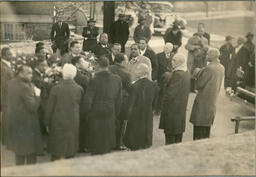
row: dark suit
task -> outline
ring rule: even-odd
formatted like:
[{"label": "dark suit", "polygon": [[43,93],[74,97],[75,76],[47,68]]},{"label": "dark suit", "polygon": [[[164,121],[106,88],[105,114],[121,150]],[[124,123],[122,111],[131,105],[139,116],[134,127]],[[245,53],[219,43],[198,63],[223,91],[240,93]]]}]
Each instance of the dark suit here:
[{"label": "dark suit", "polygon": [[83,109],[84,113],[88,119],[88,148],[92,153],[96,154],[100,154],[109,152],[113,148],[115,148],[116,144],[115,123],[118,115],[119,115],[122,103],[122,85],[121,80],[119,76],[115,75],[108,71],[102,71],[95,74],[95,75],[91,80],[88,86],[86,93],[84,97]]},{"label": "dark suit", "polygon": [[[56,48],[60,49],[61,53],[62,54],[67,51],[69,36],[70,38],[70,32],[69,27],[67,23],[62,22],[61,28],[57,23],[53,23],[51,31],[50,36],[52,42],[55,42],[56,46]],[[56,51],[57,50],[53,51],[55,53]]]},{"label": "dark suit", "polygon": [[125,146],[126,146],[132,150],[144,149],[152,146],[153,121],[153,110],[157,103],[158,88],[156,83],[146,78],[142,78],[134,83],[131,87],[131,94],[128,101],[127,116],[128,121],[126,130],[124,138],[124,142]]},{"label": "dark suit", "polygon": [[[15,78],[10,81],[8,85],[7,104],[8,104],[7,111],[7,115],[9,124],[8,129],[8,135],[6,141],[6,148],[15,152],[16,156],[25,158],[30,155],[35,154],[42,153],[43,149],[42,140],[39,123],[37,111],[39,103],[38,97],[36,98],[32,84],[27,82],[20,78]],[[35,158],[33,162],[35,164]]]},{"label": "dark suit", "polygon": [[6,131],[8,130],[7,125],[8,127],[8,121],[6,116],[7,106],[7,95],[8,89],[7,85],[10,80],[13,79],[14,75],[14,73],[11,68],[7,64],[2,61],[1,62],[1,97],[1,104],[2,120],[1,124],[2,130],[1,128],[2,140],[3,144],[5,144],[5,140],[7,133]]},{"label": "dark suit", "polygon": [[178,48],[182,45],[182,33],[183,32],[179,31],[178,32],[175,36],[172,32],[172,29],[170,28],[171,29],[167,29],[165,34],[164,36],[164,40],[166,44],[168,42],[174,44],[172,45],[176,45],[178,46],[177,48],[173,48],[173,52],[177,52]]},{"label": "dark suit", "polygon": [[235,52],[235,48],[230,44],[225,44],[220,47],[220,57],[219,55],[220,63],[224,66],[225,70],[225,74],[224,87],[228,86],[227,85],[228,80],[227,79],[227,74],[228,68],[231,62],[231,60]]},{"label": "dark suit", "polygon": [[102,56],[106,56],[111,53],[111,50],[109,45],[106,45],[106,47],[104,47],[99,43],[94,47],[93,52],[97,58],[100,58]]},{"label": "dark suit", "polygon": [[80,109],[80,105],[82,101],[83,93],[83,89],[77,84],[72,80],[63,80],[57,85],[52,88],[48,101],[46,109],[45,118],[45,123],[49,128],[49,146],[48,148],[53,160],[60,158],[65,158],[72,157],[76,154],[78,150],[79,136],[79,129]]},{"label": "dark suit", "polygon": [[233,55],[231,62],[228,68],[227,75],[228,81],[228,85],[226,86],[230,86],[234,89],[232,90],[236,90],[237,84],[237,82],[239,79],[236,73],[237,70],[240,66],[244,72],[248,67],[248,63],[250,60],[250,56],[248,51],[243,45],[238,52]]},{"label": "dark suit", "polygon": [[181,142],[182,139],[180,139],[177,141],[171,141],[173,140],[175,136],[180,136],[182,137],[182,134],[185,130],[186,115],[187,105],[190,88],[190,76],[188,71],[184,72],[186,71],[176,70],[178,71],[174,71],[172,77],[168,83],[164,91],[164,94],[161,114],[159,127],[160,129],[164,129],[164,132],[167,136],[166,140],[166,144],[176,143]]},{"label": "dark suit", "polygon": [[151,31],[149,27],[148,26],[144,26],[143,30],[141,25],[138,25],[135,29],[134,33],[134,37],[133,37],[135,42],[138,43],[140,42],[138,41],[142,38],[145,38],[148,42],[151,38]]},{"label": "dark suit", "polygon": [[92,51],[95,46],[97,43],[97,37],[99,33],[99,29],[98,27],[94,27],[92,28],[88,26],[89,27],[84,27],[83,30],[82,36],[88,38],[85,40],[84,38],[83,47],[83,51]]},{"label": "dark suit", "polygon": [[129,26],[127,22],[122,22],[119,20],[115,21],[110,27],[110,35],[109,33],[110,39],[110,43],[115,44],[113,43],[117,43],[121,44],[121,52],[125,53],[125,45],[129,37]]},{"label": "dark suit", "polygon": [[115,63],[114,59],[112,55],[112,51],[110,54],[109,52],[106,56],[109,60],[109,65],[114,65]]},{"label": "dark suit", "polygon": [[152,78],[153,82],[155,80],[157,80],[158,74],[158,63],[157,58],[155,52],[150,48],[148,46],[143,56],[145,56],[150,59],[152,68]]},{"label": "dark suit", "polygon": [[109,69],[112,73],[117,75],[121,78],[122,82],[122,105],[120,114],[117,116],[116,131],[116,142],[118,148],[121,144],[122,145],[123,140],[124,128],[125,128],[124,121],[126,118],[127,101],[129,94],[129,92],[131,84],[131,76],[127,69],[123,66],[121,64],[117,64],[116,62],[116,64],[109,67]]}]

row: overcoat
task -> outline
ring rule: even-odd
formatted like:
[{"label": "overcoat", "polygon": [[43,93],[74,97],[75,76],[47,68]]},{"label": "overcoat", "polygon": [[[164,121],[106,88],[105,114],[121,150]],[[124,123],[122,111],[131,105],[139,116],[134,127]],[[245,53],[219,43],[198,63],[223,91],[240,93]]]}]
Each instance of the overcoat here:
[{"label": "overcoat", "polygon": [[131,76],[127,69],[123,66],[120,64],[117,63],[109,67],[109,69],[112,73],[117,75],[121,78],[122,84],[122,105],[120,114],[118,115],[118,119],[125,119],[126,117],[125,118],[127,107],[127,98],[128,100],[131,84]]},{"label": "overcoat", "polygon": [[176,70],[178,71],[174,71],[172,76],[165,89],[163,95],[162,107],[160,119],[160,123],[159,127],[160,129],[164,129],[165,133],[172,134],[174,135],[183,133],[185,131],[186,115],[187,105],[190,88],[190,76],[188,71]]},{"label": "overcoat", "polygon": [[139,25],[135,28],[133,37],[135,42],[138,43],[140,42],[138,41],[142,38],[144,38],[148,41],[147,42],[151,39],[151,31],[149,27],[148,26],[144,26],[144,27],[143,29],[141,25]]},{"label": "overcoat", "polygon": [[131,94],[129,98],[127,112],[127,120],[128,118],[127,126],[124,138],[124,145],[132,150],[143,149],[152,146],[152,142],[153,120],[153,112],[152,112],[155,107],[157,102],[158,88],[155,82],[151,81],[147,78],[142,78],[134,83],[131,88]]},{"label": "overcoat", "polygon": [[112,44],[117,43],[121,44],[122,46],[125,45],[129,37],[129,26],[127,22],[122,22],[119,20],[115,21],[110,27],[110,32],[109,37],[110,35],[110,41]]},{"label": "overcoat", "polygon": [[45,123],[49,128],[49,136],[48,149],[51,154],[57,157],[73,157],[78,150],[79,126],[80,107],[82,100],[83,93],[83,89],[77,84],[72,80],[63,80],[57,85],[52,88],[50,94],[46,109],[45,116]]},{"label": "overcoat", "polygon": [[14,75],[14,73],[11,68],[7,64],[2,61],[1,62],[1,95],[0,93],[1,101],[1,109],[2,115],[1,120],[1,124],[0,124],[2,128],[1,130],[2,130],[1,132],[3,144],[5,143],[6,133],[8,132],[6,132],[8,124],[8,121],[5,115],[6,115],[7,107],[7,92],[8,90],[7,85],[10,80],[13,79]]},{"label": "overcoat", "polygon": [[173,55],[172,52],[169,58],[167,58],[165,53],[163,52],[157,54],[158,66],[158,78],[157,76],[158,83],[160,83],[162,79],[164,73],[167,72],[171,72],[173,68],[172,67],[172,59]]},{"label": "overcoat", "polygon": [[152,80],[157,80],[158,72],[158,61],[155,53],[151,48],[147,47],[147,48],[143,56],[144,56],[150,59],[151,63],[152,71]]},{"label": "overcoat", "polygon": [[109,45],[107,43],[106,47],[104,47],[99,43],[97,44],[96,44],[93,50],[93,52],[97,58],[100,58],[102,56],[106,56],[111,53],[111,50]]},{"label": "overcoat", "polygon": [[7,102],[8,106],[6,115],[8,119],[9,124],[8,128],[8,132],[6,142],[7,149],[14,151],[17,155],[28,155],[33,154],[42,153],[43,149],[42,139],[40,129],[39,121],[37,111],[39,103],[39,98],[36,97],[34,91],[32,84],[27,82],[20,78],[15,78],[10,81],[8,85]]},{"label": "overcoat", "polygon": [[224,67],[218,62],[213,62],[209,64],[203,69],[202,69],[196,81],[196,84],[198,91],[196,98],[195,98],[191,114],[190,121],[190,122],[196,126],[210,126],[213,124],[216,112],[216,103],[224,76]]},{"label": "overcoat", "polygon": [[176,52],[178,48],[182,45],[182,33],[183,32],[179,31],[178,32],[176,35],[172,33],[172,28],[168,28],[165,33],[164,37],[163,37],[166,44],[168,42],[174,44],[172,45],[176,45],[179,47],[172,49]]},{"label": "overcoat", "polygon": [[241,67],[243,71],[245,71],[247,70],[249,65],[248,64],[250,60],[250,56],[248,51],[243,45],[238,52],[233,55],[232,59],[229,66],[227,70],[227,77],[229,81],[228,86],[230,86],[235,90],[237,84],[236,83],[238,79],[236,72],[239,67]]},{"label": "overcoat", "polygon": [[70,31],[69,27],[67,23],[62,22],[61,28],[58,24],[59,23],[54,23],[52,26],[52,28],[50,34],[51,41],[55,41],[56,45],[57,48],[61,49],[65,48],[65,44],[63,43],[69,39],[70,35]]},{"label": "overcoat", "polygon": [[109,71],[102,71],[95,74],[95,75],[91,80],[88,86],[86,93],[84,97],[83,108],[84,113],[88,119],[88,149],[93,153],[99,154],[108,152],[115,147],[116,143],[115,127],[115,123],[117,116],[120,112],[122,100],[122,85],[120,77],[114,74]]},{"label": "overcoat", "polygon": [[225,70],[225,77],[227,77],[228,66],[230,65],[231,61],[232,58],[235,53],[235,48],[230,44],[225,44],[221,46],[220,49],[220,57],[219,55],[220,63],[224,66]]},{"label": "overcoat", "polygon": [[190,72],[192,74],[195,68],[201,68],[205,66],[206,64],[206,56],[208,49],[208,43],[206,38],[204,37],[200,37],[196,35],[197,36],[192,36],[188,41],[185,47],[188,51],[188,55],[187,64],[188,69]]},{"label": "overcoat", "polygon": [[88,39],[84,39],[83,44],[83,51],[92,51],[95,46],[97,43],[97,37],[99,34],[99,28],[97,27],[92,27],[94,28],[88,27],[84,27],[83,29],[82,36]]}]

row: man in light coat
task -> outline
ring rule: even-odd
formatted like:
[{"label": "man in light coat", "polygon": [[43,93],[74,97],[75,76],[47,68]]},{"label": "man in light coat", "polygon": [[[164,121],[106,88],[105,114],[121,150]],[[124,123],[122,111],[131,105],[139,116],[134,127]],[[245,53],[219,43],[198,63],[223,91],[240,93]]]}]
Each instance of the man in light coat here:
[{"label": "man in light coat", "polygon": [[212,124],[213,124],[216,112],[216,103],[224,76],[224,67],[220,63],[218,59],[220,55],[218,49],[213,48],[208,50],[207,55],[207,61],[210,62],[205,68],[201,69],[195,69],[193,78],[196,78],[196,84],[198,91],[197,95],[195,99],[191,114],[190,121],[194,126],[194,132],[193,139],[195,140],[205,138],[210,138],[210,129]]}]

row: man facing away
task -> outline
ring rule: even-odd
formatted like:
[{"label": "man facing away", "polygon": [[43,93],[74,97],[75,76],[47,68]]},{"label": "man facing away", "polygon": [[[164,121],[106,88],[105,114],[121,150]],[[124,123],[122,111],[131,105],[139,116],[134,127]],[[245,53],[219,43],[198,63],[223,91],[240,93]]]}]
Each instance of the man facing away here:
[{"label": "man facing away", "polygon": [[36,163],[36,155],[43,153],[43,147],[38,116],[37,111],[39,104],[39,93],[35,92],[32,82],[31,84],[32,76],[32,70],[30,67],[22,65],[18,70],[17,77],[11,80],[8,85],[7,102],[8,106],[6,115],[8,119],[8,130],[6,142],[6,147],[15,153],[16,166],[17,165],[32,164]]},{"label": "man facing away", "polygon": [[122,144],[123,146],[123,138],[126,122],[127,124],[127,121],[125,117],[126,113],[127,106],[127,100],[129,96],[129,94],[131,83],[131,76],[128,70],[126,69],[125,64],[125,58],[123,54],[117,54],[115,58],[115,64],[110,66],[109,69],[112,73],[116,74],[121,78],[122,82],[122,105],[120,114],[117,116],[116,131],[116,148],[117,150],[121,150],[123,149]]},{"label": "man facing away", "polygon": [[107,153],[114,149],[116,145],[116,128],[115,128],[117,116],[119,115],[121,109],[122,103],[122,83],[120,77],[112,73],[108,69],[108,59],[105,57],[100,57],[98,61],[97,71],[94,76],[91,80],[88,86],[86,93],[84,97],[83,108],[83,112],[88,120],[88,147],[89,151],[93,154],[100,154]]},{"label": "man facing away", "polygon": [[166,87],[163,94],[162,109],[160,119],[160,123],[159,128],[164,129],[165,137],[165,141],[166,145],[169,144],[178,143],[182,141],[182,135],[185,130],[186,116],[187,105],[190,88],[190,76],[187,70],[186,62],[186,58],[182,53],[178,53],[174,55],[172,60],[173,72],[171,79],[166,83]]},{"label": "man facing away", "polygon": [[194,78],[196,78],[196,84],[198,91],[197,95],[194,102],[190,118],[190,122],[194,125],[194,131],[193,138],[194,140],[206,138],[210,138],[210,129],[212,124],[213,124],[216,112],[216,103],[224,76],[224,67],[220,63],[218,59],[219,57],[219,53],[218,49],[212,48],[207,52],[207,61],[210,62],[205,68],[201,69],[195,69],[194,73]]}]

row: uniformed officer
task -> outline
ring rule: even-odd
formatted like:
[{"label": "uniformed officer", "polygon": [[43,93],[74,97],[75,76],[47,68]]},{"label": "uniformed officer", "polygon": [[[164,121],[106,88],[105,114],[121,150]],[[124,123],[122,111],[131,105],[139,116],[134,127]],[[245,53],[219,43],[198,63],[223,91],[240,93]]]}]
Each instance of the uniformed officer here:
[{"label": "uniformed officer", "polygon": [[99,28],[94,26],[96,21],[92,19],[91,18],[88,22],[88,26],[83,28],[83,32],[82,35],[84,38],[83,47],[83,51],[92,51],[95,46],[97,43],[97,37],[99,33]]}]

